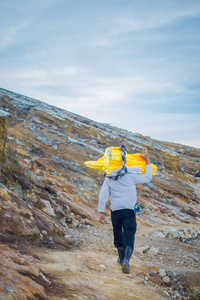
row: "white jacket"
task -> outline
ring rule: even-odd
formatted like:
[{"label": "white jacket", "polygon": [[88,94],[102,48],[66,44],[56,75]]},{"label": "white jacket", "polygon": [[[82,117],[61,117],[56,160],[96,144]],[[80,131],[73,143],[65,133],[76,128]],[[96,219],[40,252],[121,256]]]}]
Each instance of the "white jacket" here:
[{"label": "white jacket", "polygon": [[[136,203],[137,197],[136,188],[136,184],[141,184],[150,182],[152,178],[152,173],[153,169],[150,165],[146,165],[146,170],[145,174],[141,174],[141,169],[134,167],[128,167],[128,173],[123,176],[117,180],[110,179],[106,177],[100,191],[99,197],[98,210],[100,212],[104,212],[109,195],[111,196],[111,205],[110,207],[111,211],[114,211],[122,209],[130,209],[134,210],[134,207]],[[116,175],[120,169],[112,171],[111,176]]]}]

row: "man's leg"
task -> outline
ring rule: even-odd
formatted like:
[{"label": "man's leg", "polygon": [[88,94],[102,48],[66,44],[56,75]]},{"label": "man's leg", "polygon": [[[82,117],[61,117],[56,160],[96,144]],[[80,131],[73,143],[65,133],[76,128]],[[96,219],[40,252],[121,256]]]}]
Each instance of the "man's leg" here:
[{"label": "man's leg", "polygon": [[122,220],[121,216],[120,211],[113,211],[115,212],[111,212],[111,219],[113,228],[114,244],[116,248],[123,247],[123,243],[122,230]]},{"label": "man's leg", "polygon": [[118,255],[119,255],[117,262],[118,261],[121,265],[124,259],[124,251],[123,242],[122,227],[122,223],[121,212],[119,211],[113,211],[115,212],[111,212],[111,219],[113,227],[114,244],[118,251]]},{"label": "man's leg", "polygon": [[126,209],[128,210],[124,210],[123,218],[122,222],[123,226],[123,244],[125,251],[124,260],[122,264],[122,271],[125,273],[130,273],[129,262],[134,248],[135,234],[137,226],[136,221],[136,217],[134,211],[132,210]]},{"label": "man's leg", "polygon": [[134,211],[129,209],[125,209],[124,212],[122,220],[123,232],[123,245],[124,247],[129,246],[133,249],[132,250],[134,249],[135,235],[137,227],[136,220],[136,216]]}]

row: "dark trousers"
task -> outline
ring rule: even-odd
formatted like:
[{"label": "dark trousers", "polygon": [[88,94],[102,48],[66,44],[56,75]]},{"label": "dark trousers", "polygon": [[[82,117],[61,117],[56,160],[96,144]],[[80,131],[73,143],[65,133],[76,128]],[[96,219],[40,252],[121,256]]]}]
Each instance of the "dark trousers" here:
[{"label": "dark trousers", "polygon": [[117,248],[129,246],[133,249],[134,249],[135,234],[137,227],[136,220],[136,216],[134,211],[130,209],[121,209],[123,210],[112,211],[111,214],[111,219],[113,227],[114,243],[115,247]]}]

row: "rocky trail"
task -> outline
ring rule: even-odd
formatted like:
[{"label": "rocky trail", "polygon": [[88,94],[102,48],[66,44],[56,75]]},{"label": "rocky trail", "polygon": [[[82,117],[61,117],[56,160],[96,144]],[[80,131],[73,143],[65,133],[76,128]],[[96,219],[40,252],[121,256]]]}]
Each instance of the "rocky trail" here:
[{"label": "rocky trail", "polygon": [[[110,223],[96,228],[87,228],[79,230],[71,229],[70,233],[73,237],[81,242],[78,248],[69,251],[56,249],[37,249],[31,251],[33,256],[40,260],[36,263],[44,272],[51,282],[47,293],[50,299],[89,299],[93,300],[97,299],[101,300],[136,299],[192,299],[188,290],[186,294],[185,287],[198,284],[200,260],[199,249],[200,243],[200,239],[195,239],[189,244],[171,239],[165,239],[153,236],[150,229],[139,228],[136,238],[135,249],[130,262],[131,274],[125,274],[121,272],[121,267],[117,262],[117,252],[113,246],[112,229]],[[141,249],[157,249],[148,253],[142,252]],[[166,274],[164,282],[160,275],[165,270]]]}]

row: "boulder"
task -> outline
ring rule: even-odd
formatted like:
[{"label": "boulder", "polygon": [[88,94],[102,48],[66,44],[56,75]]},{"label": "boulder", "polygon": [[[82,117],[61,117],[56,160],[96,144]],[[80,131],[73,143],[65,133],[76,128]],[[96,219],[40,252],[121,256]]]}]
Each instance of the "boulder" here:
[{"label": "boulder", "polygon": [[33,257],[29,256],[29,257],[22,255],[17,251],[10,248],[8,246],[0,245],[1,276],[0,277],[0,299],[34,299],[38,298],[42,300],[47,300],[48,298],[45,292],[45,288],[47,285],[51,285],[51,283],[41,271],[38,267]]},{"label": "boulder", "polygon": [[49,201],[47,200],[42,199],[38,199],[37,203],[36,201],[35,207],[36,207],[42,210],[47,213],[47,214],[51,216],[55,216],[55,214],[54,210],[51,205]]},{"label": "boulder", "polygon": [[159,250],[157,248],[153,247],[152,247],[148,250],[147,254],[151,256],[155,255],[159,253]]}]

